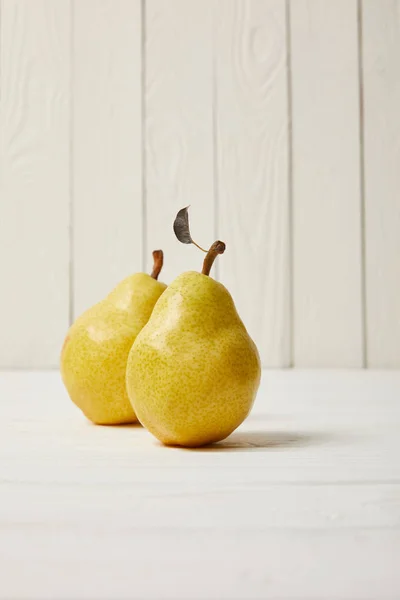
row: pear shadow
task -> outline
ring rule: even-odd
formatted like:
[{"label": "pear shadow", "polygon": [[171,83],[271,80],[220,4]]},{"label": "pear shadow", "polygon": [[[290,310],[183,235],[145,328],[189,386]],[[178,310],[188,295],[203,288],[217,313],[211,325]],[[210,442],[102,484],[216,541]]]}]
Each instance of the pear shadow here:
[{"label": "pear shadow", "polygon": [[140,422],[131,423],[117,423],[111,424],[99,423],[95,423],[88,420],[87,421],[88,425],[91,426],[98,428],[107,429],[138,429],[142,430],[144,429]]},{"label": "pear shadow", "polygon": [[234,432],[227,438],[220,442],[197,448],[186,448],[186,450],[201,452],[244,452],[265,451],[283,448],[302,447],[323,443],[329,441],[329,436],[315,433],[308,433],[264,431],[251,431],[247,432]]},{"label": "pear shadow", "polygon": [[136,429],[143,430],[144,428],[141,423],[137,422],[135,423],[128,423],[116,425],[114,427],[121,429]]}]

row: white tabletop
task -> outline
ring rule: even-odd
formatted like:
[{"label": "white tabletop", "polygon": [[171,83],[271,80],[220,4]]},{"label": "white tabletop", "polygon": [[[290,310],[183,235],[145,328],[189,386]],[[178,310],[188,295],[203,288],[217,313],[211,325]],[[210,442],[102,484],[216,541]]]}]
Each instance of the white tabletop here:
[{"label": "white tabletop", "polygon": [[68,399],[57,373],[0,373],[0,598],[5,599],[181,599],[189,600],[212,599],[396,599],[400,598],[400,372],[318,371],[266,371],[252,416],[228,440],[210,448],[195,451],[163,447],[141,427],[99,427],[89,424]]}]

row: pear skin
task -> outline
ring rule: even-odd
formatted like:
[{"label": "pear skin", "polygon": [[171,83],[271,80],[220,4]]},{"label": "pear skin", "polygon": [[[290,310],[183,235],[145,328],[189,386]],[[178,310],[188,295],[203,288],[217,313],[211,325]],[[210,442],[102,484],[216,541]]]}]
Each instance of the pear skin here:
[{"label": "pear skin", "polygon": [[127,358],[132,345],[138,335],[149,319],[155,304],[167,286],[156,279],[162,265],[162,251],[154,251],[155,265],[152,276],[142,273],[133,274],[125,279],[103,300],[88,310],[77,319],[68,331],[61,354],[61,372],[63,381],[71,399],[82,411],[87,418],[96,424],[110,425],[134,423],[138,421],[127,395],[125,381]]},{"label": "pear skin", "polygon": [[196,272],[186,272],[177,277],[159,299],[148,322],[137,336],[128,357],[126,378],[128,395],[139,421],[164,444],[191,447],[201,446],[222,440],[238,427],[250,412],[259,386],[261,371],[259,355],[237,312],[231,296],[224,286],[207,275]]}]

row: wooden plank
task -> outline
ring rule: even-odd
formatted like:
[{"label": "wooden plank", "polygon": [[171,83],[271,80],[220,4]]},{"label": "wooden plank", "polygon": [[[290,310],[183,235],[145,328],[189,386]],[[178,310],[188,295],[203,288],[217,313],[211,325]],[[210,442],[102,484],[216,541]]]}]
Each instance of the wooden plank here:
[{"label": "wooden plank", "polygon": [[[293,530],[300,531],[311,530],[348,530],[361,532],[365,529],[400,529],[400,484],[330,485],[308,484],[296,487],[295,493],[288,493],[288,486],[246,482],[243,486],[221,485],[187,482],[182,477],[180,483],[163,481],[156,482],[156,473],[153,468],[153,482],[132,482],[128,485],[105,485],[97,486],[88,481],[83,485],[52,485],[48,482],[33,483],[22,483],[6,482],[1,485],[0,527],[22,521],[25,526],[34,526],[40,529],[46,524],[57,522],[64,527],[77,528],[84,524],[93,529],[107,515],[108,530],[117,528],[134,529],[139,526],[150,532],[172,528],[180,531],[204,529],[216,531],[259,530]],[[243,509],[251,506],[251,510]]]},{"label": "wooden plank", "polygon": [[227,251],[220,261],[221,280],[231,291],[240,314],[259,348],[263,364],[267,366],[289,366],[291,360],[290,315],[288,139],[288,95],[286,65],[286,46],[285,3],[278,0],[221,0],[217,3],[216,108],[218,178],[218,236],[227,243]]},{"label": "wooden plank", "polygon": [[319,0],[297,0],[290,3],[291,64],[293,123],[293,235],[294,285],[294,357],[296,366],[358,367],[363,365],[361,220],[358,53],[357,0],[338,0],[334,2]]},{"label": "wooden plank", "polygon": [[50,521],[40,527],[33,525],[23,526],[20,520],[5,527],[0,540],[0,553],[2,560],[2,583],[0,597],[4,600],[14,597],[35,600],[39,597],[54,600],[69,599],[73,600],[110,599],[148,600],[161,599],[193,600],[217,598],[221,600],[305,600],[370,600],[374,599],[397,600],[400,593],[400,573],[398,567],[398,557],[400,549],[400,534],[399,530],[331,531],[273,531],[251,530],[223,531],[204,529],[182,531],[169,528],[150,531],[140,527],[140,521],[134,529],[115,524],[105,516],[94,527],[82,522],[77,526]]},{"label": "wooden plank", "polygon": [[384,0],[378,3],[370,0],[362,2],[362,35],[364,122],[365,192],[367,325],[367,349],[368,367],[400,367],[400,152],[400,0]]},{"label": "wooden plank", "polygon": [[180,208],[191,204],[192,237],[203,247],[209,247],[215,238],[213,172],[212,96],[212,1],[162,0],[148,0],[146,4],[145,117],[146,159],[146,251],[145,262],[149,271],[152,250],[161,246],[165,253],[165,265],[161,279],[169,282],[184,270],[200,270],[204,256],[193,246],[182,246],[175,238],[172,228],[174,217]]},{"label": "wooden plank", "polygon": [[73,237],[74,241],[74,316],[78,315],[85,309],[101,299],[123,278],[133,272],[142,270],[142,146],[141,123],[141,0],[81,0],[74,3],[74,46],[73,50],[74,72],[73,90],[74,100],[73,131],[74,205]]},{"label": "wooden plank", "polygon": [[10,0],[1,2],[0,37],[0,84],[1,94],[0,117],[0,259],[1,300],[0,321],[1,340],[0,349],[0,366],[19,367],[39,367],[57,365],[63,336],[68,325],[69,295],[69,250],[68,231],[69,209],[69,135],[70,109],[69,96],[70,62],[69,58],[70,8],[68,1],[38,0],[32,3],[21,0]]}]

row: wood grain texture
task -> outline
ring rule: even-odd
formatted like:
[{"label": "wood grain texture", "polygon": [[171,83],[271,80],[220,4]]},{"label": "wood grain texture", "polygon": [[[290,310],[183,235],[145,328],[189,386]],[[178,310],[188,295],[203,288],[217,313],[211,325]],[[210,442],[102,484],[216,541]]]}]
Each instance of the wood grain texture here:
[{"label": "wood grain texture", "polygon": [[291,61],[293,124],[293,227],[294,287],[294,357],[296,366],[339,366],[356,367],[363,365],[361,222],[359,102],[357,4],[355,0],[338,0],[334,2],[319,0],[297,0],[290,3]]},{"label": "wood grain texture", "polygon": [[97,427],[87,422],[68,398],[58,373],[0,373],[0,406],[0,551],[2,571],[0,598],[51,599],[130,598],[144,600],[218,598],[224,599],[337,600],[398,599],[400,591],[398,560],[400,548],[400,435],[400,371],[265,371],[252,415],[225,442],[195,451],[162,447],[143,427]]},{"label": "wood grain texture", "polygon": [[69,58],[70,8],[68,1],[39,0],[32,2],[21,0],[6,0],[0,4],[0,95],[0,278],[1,282],[0,317],[1,342],[0,347],[0,366],[21,367],[39,367],[57,365],[63,336],[68,325],[69,281],[69,251],[68,232],[69,210],[69,129],[70,109],[69,94],[70,62]]},{"label": "wood grain texture", "polygon": [[362,46],[363,68],[364,132],[366,256],[367,318],[367,349],[368,367],[400,367],[400,109],[400,0],[384,0],[380,2],[365,0],[362,4]]},{"label": "wood grain texture", "polygon": [[34,525],[6,527],[1,540],[3,572],[0,597],[4,600],[14,597],[35,600],[39,597],[48,600],[85,600],[113,598],[117,600],[192,600],[217,598],[221,600],[322,600],[374,600],[397,600],[400,592],[400,578],[397,559],[400,545],[399,530],[313,532],[261,531],[237,530],[220,531],[199,528],[194,531],[166,529],[149,532],[137,527],[127,528],[115,510],[107,517],[117,524],[115,529],[106,524],[91,528],[85,524],[73,527],[64,523],[56,523],[40,528]]},{"label": "wood grain texture", "polygon": [[121,279],[134,272],[142,270],[142,170],[141,39],[141,0],[80,0],[74,2],[74,28],[73,51],[74,70],[73,87],[74,104],[73,125],[74,213],[73,229],[74,251],[74,316],[103,298]]},{"label": "wood grain texture", "polygon": [[278,0],[218,0],[216,11],[216,110],[218,182],[218,236],[227,243],[227,252],[220,260],[221,281],[230,289],[243,320],[259,349],[264,366],[288,366],[291,362],[290,339],[289,204],[288,143],[288,98],[286,61],[285,3]]},{"label": "wood grain texture", "polygon": [[200,270],[204,256],[195,246],[183,246],[176,240],[172,228],[174,218],[180,208],[191,204],[190,213],[192,236],[202,247],[209,247],[214,240],[215,227],[214,219],[212,108],[212,34],[213,0],[198,1],[176,0],[146,0],[145,121],[146,157],[146,264],[149,271],[151,262],[151,251],[160,247],[165,251],[165,265],[160,279],[168,283],[184,270]]}]

